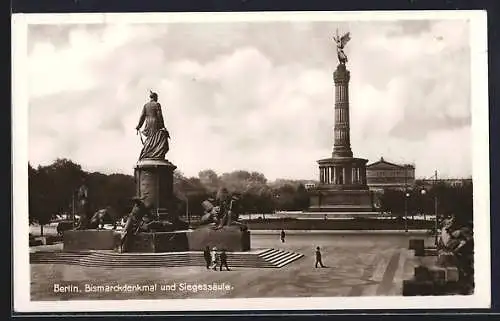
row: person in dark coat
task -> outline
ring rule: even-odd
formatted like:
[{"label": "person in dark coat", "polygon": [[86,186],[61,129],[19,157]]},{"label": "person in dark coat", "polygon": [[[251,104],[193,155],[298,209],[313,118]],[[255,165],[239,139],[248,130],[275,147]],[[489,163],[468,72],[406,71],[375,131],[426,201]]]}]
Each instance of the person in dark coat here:
[{"label": "person in dark coat", "polygon": [[280,234],[280,238],[282,243],[286,242],[285,241],[285,237],[286,235],[284,230],[282,229],[281,233]]},{"label": "person in dark coat", "polygon": [[204,254],[204,258],[206,263],[206,268],[209,269],[210,269],[211,263],[212,265],[211,252],[209,246],[206,246],[206,247],[203,254]]},{"label": "person in dark coat", "polygon": [[227,263],[227,254],[225,250],[223,249],[220,254],[220,271],[222,271],[222,267],[225,266],[227,270],[227,271],[231,271],[230,270]]},{"label": "person in dark coat", "polygon": [[316,258],[315,265],[316,269],[318,267],[318,263],[323,269],[325,267],[322,262],[322,257],[320,249],[320,247],[317,247],[316,250],[315,254]]},{"label": "person in dark coat", "polygon": [[219,254],[216,247],[214,247],[211,251],[211,264],[210,268],[213,268],[211,269],[216,270],[217,268],[217,264],[219,259],[220,260]]}]

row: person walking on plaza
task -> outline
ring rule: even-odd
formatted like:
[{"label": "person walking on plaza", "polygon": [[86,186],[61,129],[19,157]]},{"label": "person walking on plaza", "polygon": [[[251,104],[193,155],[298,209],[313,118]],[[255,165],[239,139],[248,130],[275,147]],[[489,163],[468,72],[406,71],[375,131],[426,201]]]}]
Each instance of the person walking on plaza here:
[{"label": "person walking on plaza", "polygon": [[222,268],[224,265],[227,270],[227,271],[231,271],[230,270],[227,263],[227,254],[225,250],[223,249],[220,254],[220,271],[222,271]]},{"label": "person walking on plaza", "polygon": [[203,253],[206,264],[206,268],[209,269],[211,265],[212,261],[212,259],[209,246],[206,246]]},{"label": "person walking on plaza", "polygon": [[325,267],[322,262],[322,255],[320,249],[320,247],[318,247],[316,248],[315,257],[316,255],[315,268],[319,267],[318,266],[318,264],[323,268]]},{"label": "person walking on plaza", "polygon": [[216,270],[218,261],[218,256],[217,249],[218,248],[214,247],[211,252],[211,259],[212,263],[211,268],[214,270]]},{"label": "person walking on plaza", "polygon": [[284,243],[285,241],[285,237],[286,235],[284,230],[282,229],[280,234],[281,242]]}]

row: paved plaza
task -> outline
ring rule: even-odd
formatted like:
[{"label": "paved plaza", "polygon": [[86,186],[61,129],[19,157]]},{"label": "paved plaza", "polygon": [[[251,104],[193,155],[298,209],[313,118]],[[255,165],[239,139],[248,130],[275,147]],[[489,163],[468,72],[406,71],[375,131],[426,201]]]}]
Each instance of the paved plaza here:
[{"label": "paved plaza", "polygon": [[[276,269],[234,268],[229,271],[216,272],[203,267],[155,268],[138,269],[128,268],[110,269],[85,267],[55,264],[31,264],[31,290],[32,300],[133,299],[205,298],[299,297],[342,296],[401,296],[402,280],[412,277],[415,260],[407,249],[410,236],[370,234],[363,235],[313,234],[287,235],[286,243],[281,243],[278,235],[252,235],[252,248],[274,248],[303,253],[304,257],[282,268]],[[315,268],[315,246],[321,247],[325,268]],[[121,291],[118,285],[138,286],[132,290]],[[59,287],[59,291],[55,291],[55,283]],[[213,286],[212,291],[206,286]]]}]

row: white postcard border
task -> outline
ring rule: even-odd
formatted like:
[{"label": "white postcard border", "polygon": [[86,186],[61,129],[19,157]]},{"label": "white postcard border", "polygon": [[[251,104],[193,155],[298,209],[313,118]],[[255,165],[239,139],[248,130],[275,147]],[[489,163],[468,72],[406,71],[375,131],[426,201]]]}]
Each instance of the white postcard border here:
[{"label": "white postcard border", "polygon": [[[16,312],[69,312],[184,311],[292,310],[406,309],[475,308],[489,308],[491,300],[490,230],[489,219],[489,145],[487,43],[486,11],[410,11],[402,12],[309,12],[195,13],[59,14],[16,14],[12,15],[13,99],[12,115],[13,133],[13,232],[14,308]],[[269,21],[379,21],[396,19],[404,20],[451,19],[466,19],[470,20],[471,44],[471,93],[473,152],[475,267],[475,293],[470,296],[394,297],[350,297],[210,299],[127,300],[45,301],[30,301],[30,274],[28,232],[28,148],[28,115],[27,28],[28,24],[91,23],[141,23],[204,22]]]}]

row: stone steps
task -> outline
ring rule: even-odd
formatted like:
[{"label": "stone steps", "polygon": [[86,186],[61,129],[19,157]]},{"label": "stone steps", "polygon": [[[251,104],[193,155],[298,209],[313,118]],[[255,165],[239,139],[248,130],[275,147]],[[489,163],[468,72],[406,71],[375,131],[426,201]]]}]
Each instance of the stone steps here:
[{"label": "stone steps", "polygon": [[[127,268],[168,267],[197,266],[205,266],[205,261],[202,252],[180,252],[158,253],[120,253],[100,251],[72,252],[50,252],[35,252],[30,254],[30,263],[35,264],[65,264],[92,267]],[[293,262],[303,257],[303,254],[274,249],[269,249],[259,252],[228,252],[228,266],[233,267],[270,268],[280,268]]]}]

